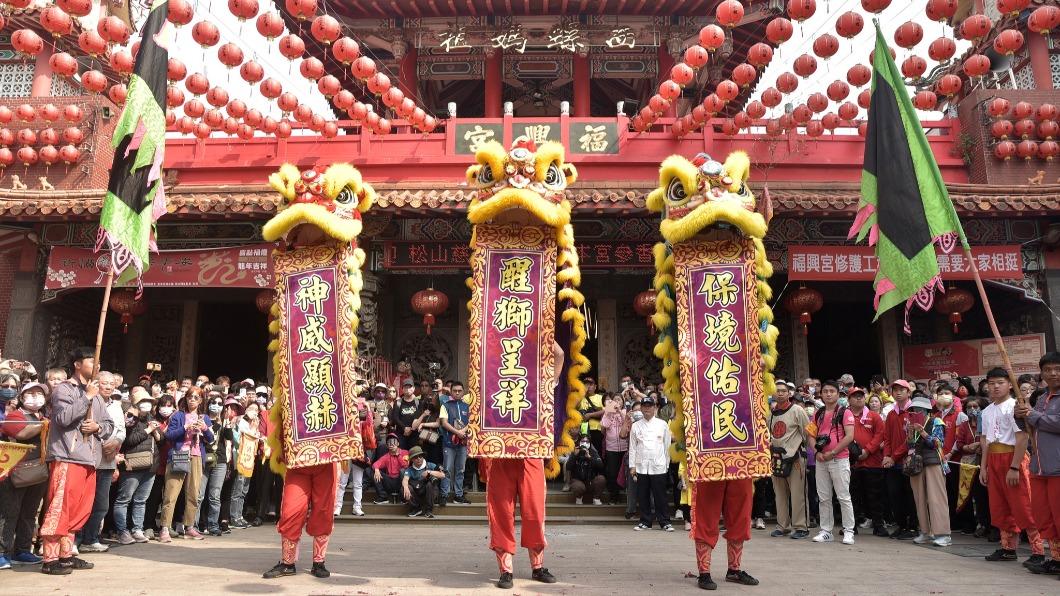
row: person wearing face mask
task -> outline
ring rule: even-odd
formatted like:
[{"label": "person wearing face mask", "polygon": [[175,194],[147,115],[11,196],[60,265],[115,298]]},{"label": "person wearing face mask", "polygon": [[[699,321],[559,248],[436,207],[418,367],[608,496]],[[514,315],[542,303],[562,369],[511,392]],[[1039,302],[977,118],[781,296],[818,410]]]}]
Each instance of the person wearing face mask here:
[{"label": "person wearing face mask", "polygon": [[[222,532],[219,524],[221,509],[221,491],[226,478],[231,458],[232,433],[230,428],[225,426],[222,421],[223,399],[220,391],[221,387],[214,385],[207,395],[207,411],[210,421],[214,439],[206,445],[205,454],[206,478],[200,487],[198,499],[200,517],[198,529],[214,536],[221,536]],[[207,506],[204,511],[201,505],[205,499]]]},{"label": "person wearing face mask", "polygon": [[[966,416],[964,422],[957,427],[954,443],[947,457],[951,464],[951,475],[960,475],[959,463],[978,467],[981,463],[980,422],[981,409],[985,406],[985,401],[973,395],[965,400],[963,410]],[[990,528],[988,495],[986,489],[981,483],[972,481],[969,499],[958,512],[953,530],[959,529],[962,534],[980,537],[986,536]]]},{"label": "person wearing face mask", "polygon": [[127,545],[149,541],[144,532],[144,520],[147,502],[155,482],[155,474],[159,461],[159,444],[162,440],[161,424],[153,417],[155,400],[143,387],[134,387],[131,393],[133,405],[128,408],[125,415],[126,436],[120,449],[125,461],[121,466],[118,493],[113,506],[113,522],[118,534],[118,544]]},{"label": "person wearing face mask", "polygon": [[[251,402],[246,407],[244,414],[239,417],[233,433],[234,452],[237,453],[241,443],[248,440],[258,442],[261,438],[259,420],[260,406],[255,402]],[[231,527],[242,529],[248,528],[252,525],[244,518],[243,510],[246,496],[251,484],[253,476],[245,476],[238,472],[233,481],[231,492],[230,513]]]},{"label": "person wearing face mask", "polygon": [[[965,526],[964,521],[956,509],[959,492],[960,462],[959,458],[952,460],[948,457],[953,451],[957,436],[958,429],[968,421],[968,417],[962,410],[960,402],[956,400],[952,386],[946,382],[941,382],[936,385],[935,394],[936,419],[944,425],[944,436],[942,448],[942,453],[945,459],[942,465],[947,467],[948,471],[945,476],[947,498],[949,514],[949,524],[951,528],[960,528]],[[970,509],[965,509],[964,514],[971,514]]]},{"label": "person wearing face mask", "polygon": [[110,547],[100,542],[100,533],[108,511],[110,502],[111,487],[117,476],[117,454],[125,438],[126,432],[124,421],[125,411],[116,388],[117,377],[107,371],[100,371],[97,376],[100,391],[99,396],[103,401],[110,417],[114,422],[114,431],[102,444],[102,456],[97,465],[96,484],[92,512],[79,537],[81,541],[80,552],[106,552]]},{"label": "person wearing face mask", "polygon": [[185,504],[183,519],[186,538],[201,540],[205,538],[194,526],[198,511],[198,496],[206,465],[206,445],[214,441],[212,423],[205,411],[202,391],[193,386],[181,403],[182,409],[171,416],[165,435],[172,446],[167,455],[167,467],[163,494],[162,525],[159,541],[163,543],[171,542],[170,530],[172,526],[176,501],[183,487]]},{"label": "person wearing face mask", "polygon": [[372,461],[386,453],[386,438],[389,424],[388,415],[393,406],[393,402],[396,397],[396,393],[391,394],[385,384],[376,382],[371,391],[372,400],[370,404],[377,447],[372,455]]},{"label": "person wearing face mask", "polygon": [[892,510],[893,519],[898,526],[890,537],[902,540],[910,540],[919,535],[916,517],[916,507],[909,478],[902,472],[902,466],[908,452],[907,433],[908,412],[913,385],[906,380],[898,379],[891,384],[891,393],[895,401],[893,410],[885,419],[884,456],[882,465],[887,470],[885,480],[888,493],[888,501]]},{"label": "person wearing face mask", "polygon": [[13,374],[5,374],[0,377],[0,420],[4,420],[9,413],[13,412],[16,407],[16,398],[18,395],[18,389],[20,384],[20,380],[18,376]]},{"label": "person wearing face mask", "polygon": [[0,481],[0,569],[10,568],[11,564],[39,564],[43,559],[32,553],[32,543],[37,514],[48,487],[48,469],[42,465],[40,449],[44,403],[49,392],[48,386],[38,383],[29,383],[22,388],[14,409],[7,417],[2,432],[8,439],[18,443],[33,445],[33,450],[27,453],[11,473],[11,477]]},{"label": "person wearing face mask", "polygon": [[169,421],[176,409],[176,404],[174,396],[170,394],[162,394],[158,399],[153,415],[153,420],[158,423],[158,431],[161,437],[158,447],[159,461],[154,471],[154,477],[150,494],[147,500],[145,509],[144,526],[145,531],[151,530],[155,539],[160,538],[160,528],[156,520],[161,506],[164,484],[164,477],[166,469],[166,458],[161,456],[169,451],[169,443],[165,436]]}]

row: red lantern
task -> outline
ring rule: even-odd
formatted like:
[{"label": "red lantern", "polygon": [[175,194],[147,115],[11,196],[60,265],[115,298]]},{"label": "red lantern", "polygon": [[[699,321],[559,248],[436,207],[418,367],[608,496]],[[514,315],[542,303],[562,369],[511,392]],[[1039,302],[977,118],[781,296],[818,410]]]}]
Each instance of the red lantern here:
[{"label": "red lantern", "polygon": [[766,134],[770,136],[779,136],[783,132],[783,128],[780,124],[779,120],[775,119],[770,119],[765,124]]},{"label": "red lantern", "polygon": [[428,133],[432,132],[435,128],[437,124],[437,120],[432,116],[427,115],[424,120],[421,128],[420,128],[423,132]]},{"label": "red lantern", "polygon": [[435,325],[436,321],[436,316],[440,315],[447,310],[449,301],[447,295],[432,288],[416,292],[412,297],[411,302],[411,306],[414,312],[423,316],[423,322],[426,327],[427,335],[430,335],[431,327]]},{"label": "red lantern", "polygon": [[768,87],[762,94],[761,101],[766,107],[771,108],[778,106],[781,102],[783,97],[779,90],[773,87]]},{"label": "red lantern", "polygon": [[815,0],[788,0],[787,7],[787,14],[800,23],[808,19],[814,15],[816,10],[816,4]]},{"label": "red lantern", "polygon": [[812,315],[820,310],[824,304],[824,300],[822,294],[817,290],[804,286],[800,286],[799,288],[785,296],[784,302],[784,306],[790,313],[799,317],[799,322],[802,323],[804,335],[808,335],[808,326],[812,321]]},{"label": "red lantern", "polygon": [[868,88],[859,93],[857,101],[858,105],[863,109],[869,109],[871,101],[871,92]]},{"label": "red lantern", "polygon": [[1052,140],[1057,137],[1058,133],[1060,130],[1060,124],[1053,120],[1043,120],[1038,126],[1038,137],[1047,140]]},{"label": "red lantern", "polygon": [[295,120],[303,124],[307,124],[311,122],[314,115],[310,107],[305,104],[299,104],[294,107],[293,113]]},{"label": "red lantern", "polygon": [[168,107],[173,108],[180,106],[184,103],[185,99],[184,93],[178,88],[170,85],[167,89],[166,103]]},{"label": "red lantern", "polygon": [[272,134],[276,133],[279,127],[279,123],[271,117],[265,117],[262,122],[261,127],[262,132],[266,134]]},{"label": "red lantern", "polygon": [[745,11],[742,3],[737,0],[724,0],[716,6],[716,17],[717,21],[727,28],[731,29],[739,24],[744,17]]},{"label": "red lantern", "polygon": [[1036,116],[1039,121],[1056,120],[1058,116],[1058,109],[1054,104],[1044,103],[1037,108]]},{"label": "red lantern", "polygon": [[0,148],[0,170],[9,166],[14,163],[15,157],[14,153],[10,149],[6,148]]},{"label": "red lantern", "polygon": [[752,120],[750,116],[745,112],[741,111],[734,116],[733,120],[737,127],[741,130],[745,130],[749,128],[752,124]]},{"label": "red lantern", "polygon": [[16,154],[18,161],[22,163],[25,166],[31,166],[37,163],[38,159],[37,151],[32,148],[27,146],[19,149]]},{"label": "red lantern", "polygon": [[201,73],[194,73],[186,78],[185,85],[188,91],[194,95],[198,96],[206,93],[210,87],[208,79]]},{"label": "red lantern", "polygon": [[185,115],[192,118],[202,118],[206,110],[205,106],[199,99],[192,99],[183,105],[183,110]]},{"label": "red lantern", "polygon": [[57,0],[56,5],[69,14],[76,17],[85,17],[92,11],[92,0]]},{"label": "red lantern", "polygon": [[871,81],[872,71],[865,64],[856,64],[847,71],[847,81],[852,85],[860,88]]},{"label": "red lantern", "polygon": [[1036,142],[1029,140],[1024,140],[1017,144],[1016,151],[1018,156],[1022,158],[1026,161],[1030,161],[1036,157],[1038,153],[1038,145]]},{"label": "red lantern", "polygon": [[252,108],[248,110],[244,118],[245,123],[254,128],[262,127],[264,118],[260,111]]},{"label": "red lantern", "polygon": [[1011,141],[1006,140],[995,145],[994,152],[996,158],[1005,161],[1010,161],[1016,152],[1016,145]]},{"label": "red lantern", "polygon": [[72,126],[64,129],[62,136],[63,140],[68,144],[77,145],[83,141],[84,137],[84,133],[77,127]]},{"label": "red lantern", "polygon": [[282,85],[276,80],[272,78],[267,78],[259,86],[259,90],[261,91],[262,95],[269,99],[276,99],[282,92]]},{"label": "red lantern", "polygon": [[11,122],[14,117],[14,113],[9,107],[5,106],[0,106],[0,124],[7,124]]},{"label": "red lantern", "polygon": [[385,74],[377,72],[366,81],[366,86],[369,91],[376,95],[380,95],[388,90],[391,85],[390,79]]},{"label": "red lantern", "polygon": [[121,19],[116,16],[113,15],[101,18],[97,25],[97,31],[109,44],[124,45],[128,42],[131,35],[131,30]]},{"label": "red lantern", "polygon": [[329,15],[325,14],[316,17],[311,24],[311,33],[317,40],[326,45],[329,45],[338,39],[341,34],[341,28],[338,20]]},{"label": "red lantern", "polygon": [[673,82],[682,87],[691,82],[695,76],[695,72],[689,65],[682,63],[678,63],[671,68],[670,77]]},{"label": "red lantern", "polygon": [[81,86],[88,92],[94,94],[100,93],[107,87],[108,81],[105,75],[99,71],[95,70],[89,70],[82,74],[81,79]]},{"label": "red lantern", "polygon": [[4,128],[0,130],[0,146],[7,147],[15,143],[15,136],[10,129]]},{"label": "red lantern", "polygon": [[736,66],[733,70],[731,77],[734,82],[742,88],[745,88],[754,82],[757,77],[757,71],[753,65],[747,63],[743,63]]},{"label": "red lantern", "polygon": [[1049,162],[1053,161],[1056,157],[1060,148],[1057,142],[1051,140],[1047,140],[1040,143],[1038,149],[1039,156],[1046,161]]},{"label": "red lantern", "polygon": [[360,56],[359,46],[356,41],[348,37],[341,37],[332,44],[332,54],[337,61],[348,67],[354,61]]},{"label": "red lantern", "polygon": [[71,33],[73,21],[68,13],[56,5],[52,5],[42,10],[39,17],[39,20],[42,27],[50,32],[54,38]]},{"label": "red lantern", "polygon": [[73,145],[67,145],[63,146],[59,151],[59,157],[65,164],[69,165],[77,162],[80,158],[81,153],[79,149]]},{"label": "red lantern", "polygon": [[654,290],[646,290],[636,295],[633,302],[633,307],[636,314],[641,317],[646,319],[649,328],[654,334],[654,329],[651,318],[655,313],[655,306],[657,294]]},{"label": "red lantern", "polygon": [[263,314],[269,314],[276,298],[276,294],[274,290],[270,289],[263,289],[256,294],[255,299],[256,308]]},{"label": "red lantern", "polygon": [[739,132],[739,128],[733,119],[726,119],[722,124],[722,131],[724,135],[731,136],[736,136]]},{"label": "red lantern", "polygon": [[903,77],[910,79],[916,79],[923,75],[927,67],[927,62],[919,56],[915,55],[911,55],[903,61],[901,69]]},{"label": "red lantern", "polygon": [[292,34],[288,34],[281,38],[278,45],[280,53],[289,60],[293,60],[301,57],[305,51],[305,43],[299,36]]},{"label": "red lantern", "polygon": [[38,55],[42,50],[44,45],[43,41],[37,33],[30,29],[19,29],[12,34],[11,43],[15,50],[21,54],[28,57]]},{"label": "red lantern", "polygon": [[[766,106],[761,102],[756,100],[747,104],[746,111],[748,117],[754,120],[759,120],[766,114]],[[697,106],[697,108],[701,108],[701,106]]]},{"label": "red lantern", "polygon": [[997,7],[999,12],[1013,16],[1017,16],[1022,10],[1028,7],[1030,0],[997,0]]},{"label": "red lantern", "polygon": [[314,82],[324,75],[325,70],[322,62],[318,59],[314,57],[310,57],[303,60],[299,66],[299,70],[302,76],[307,79]]},{"label": "red lantern", "polygon": [[923,28],[917,23],[913,21],[908,21],[899,26],[894,35],[895,42],[898,46],[906,49],[910,49],[920,43],[923,38]]},{"label": "red lantern", "polygon": [[795,120],[791,114],[783,114],[778,120],[779,125],[781,129],[786,131],[795,128],[796,124]]},{"label": "red lantern", "polygon": [[1011,134],[1013,133],[1014,127],[1012,122],[1008,120],[996,120],[991,126],[991,133],[993,137],[1003,140],[1008,139]]},{"label": "red lantern", "polygon": [[52,128],[46,128],[39,131],[39,140],[42,145],[53,145],[58,143],[59,139],[58,133]]},{"label": "red lantern", "polygon": [[941,94],[947,97],[952,97],[961,90],[962,82],[958,75],[948,74],[940,78],[936,86],[936,90]]},{"label": "red lantern", "polygon": [[111,86],[108,92],[108,96],[114,104],[121,106],[125,103],[128,91],[125,84],[116,84]]},{"label": "red lantern", "polygon": [[804,124],[810,121],[813,115],[813,111],[807,105],[801,104],[793,108],[792,117],[795,123],[800,124]]},{"label": "red lantern", "polygon": [[[340,110],[346,111],[353,105],[355,98],[353,94],[346,90],[341,90],[335,94],[332,101],[336,108]],[[391,91],[397,90],[396,91],[400,92],[400,90],[395,88]],[[404,99],[402,93],[402,102]]]},{"label": "red lantern", "polygon": [[183,116],[177,122],[177,127],[180,132],[185,135],[193,133],[196,127],[196,122],[191,118],[187,116]]},{"label": "red lantern", "polygon": [[836,22],[835,28],[837,33],[841,36],[847,39],[851,39],[859,34],[863,30],[864,24],[864,20],[859,13],[852,11],[847,11],[839,16]]},{"label": "red lantern", "polygon": [[709,59],[709,54],[706,49],[699,45],[695,44],[686,49],[684,55],[684,60],[688,65],[694,69],[699,69],[706,65]]},{"label": "red lantern", "polygon": [[218,58],[220,62],[230,69],[240,65],[244,58],[244,54],[240,47],[233,43],[229,42],[221,46],[218,51]]},{"label": "red lantern", "polygon": [[207,101],[216,108],[219,108],[226,105],[229,101],[229,93],[224,89],[218,86],[215,86],[210,89],[207,94]]},{"label": "red lantern", "polygon": [[262,80],[264,76],[264,71],[262,66],[253,60],[249,60],[240,67],[240,74],[243,79],[252,85]]},{"label": "red lantern", "polygon": [[946,22],[955,15],[958,5],[958,0],[928,0],[925,12],[929,19],[940,22]]},{"label": "red lantern", "polygon": [[17,107],[15,112],[19,119],[25,122],[29,122],[37,118],[36,109],[30,104],[23,103]]},{"label": "red lantern", "polygon": [[794,72],[801,77],[806,78],[812,75],[817,70],[817,62],[815,58],[808,54],[801,54],[795,61],[793,65]]},{"label": "red lantern", "polygon": [[324,96],[329,98],[333,96],[341,90],[341,84],[337,78],[331,75],[326,75],[318,81],[317,86],[318,89]]},{"label": "red lantern", "polygon": [[735,82],[726,79],[718,83],[716,87],[715,93],[726,103],[735,99],[739,94],[739,87]]},{"label": "red lantern", "polygon": [[929,111],[935,109],[937,102],[937,97],[935,93],[931,91],[925,90],[917,93],[914,98],[913,101],[914,106],[919,110],[924,111]]},{"label": "red lantern", "polygon": [[987,109],[991,117],[996,118],[1002,118],[1010,111],[1010,103],[1007,99],[996,97],[988,103]]},{"label": "red lantern", "polygon": [[810,95],[807,100],[806,104],[814,113],[820,113],[826,110],[829,104],[827,96],[817,92]]},{"label": "red lantern", "polygon": [[989,34],[993,27],[992,21],[985,14],[974,14],[965,18],[960,27],[960,33],[962,38],[967,40],[976,42]]},{"label": "red lantern", "polygon": [[354,61],[351,67],[351,71],[354,76],[363,81],[365,81],[376,73],[376,66],[374,60],[366,56],[361,56]]},{"label": "red lantern", "polygon": [[716,51],[725,43],[725,33],[721,27],[711,24],[703,27],[699,33],[699,38],[700,44],[710,52]]},{"label": "red lantern", "polygon": [[317,0],[285,0],[285,6],[290,14],[300,20],[306,20],[315,15],[317,10]]},{"label": "red lantern", "polygon": [[238,133],[240,124],[236,119],[229,117],[224,120],[223,126],[223,130],[226,134],[231,135],[235,135]]},{"label": "red lantern", "polygon": [[812,47],[815,54],[819,57],[826,60],[835,55],[839,47],[839,42],[832,34],[824,33],[814,40]]},{"label": "red lantern", "polygon": [[1007,29],[998,34],[993,43],[993,47],[998,53],[1010,56],[1023,47],[1024,43],[1024,36],[1020,31],[1013,29]]},{"label": "red lantern", "polygon": [[18,142],[23,145],[34,145],[37,141],[37,134],[32,129],[26,128],[18,130],[17,137]]},{"label": "red lantern", "polygon": [[798,78],[790,72],[780,73],[777,79],[776,84],[777,88],[782,92],[786,94],[793,93],[797,88],[799,84]]},{"label": "red lantern", "polygon": [[258,33],[271,42],[282,34],[284,30],[284,23],[282,18],[278,13],[272,12],[260,14],[256,20],[255,26]]},{"label": "red lantern", "polygon": [[99,56],[105,52],[107,47],[106,41],[94,30],[86,30],[81,33],[78,38],[78,44],[82,51],[94,58]]},{"label": "red lantern", "polygon": [[938,62],[944,62],[952,58],[956,51],[956,43],[951,38],[941,37],[936,39],[929,45],[928,54],[931,59]]},{"label": "red lantern", "polygon": [[1049,6],[1040,6],[1032,12],[1027,22],[1028,29],[1044,36],[1048,36],[1050,32],[1060,26],[1060,8],[1054,5]]},{"label": "red lantern", "polygon": [[135,61],[131,53],[127,51],[122,50],[120,51],[112,51],[109,57],[109,63],[112,68],[124,77],[127,77],[134,70]]},{"label": "red lantern", "polygon": [[687,135],[690,131],[690,126],[683,118],[675,121],[671,127],[671,131],[674,137],[681,138]]},{"label": "red lantern", "polygon": [[813,138],[817,138],[823,135],[824,131],[824,127],[822,122],[817,120],[810,120],[806,125],[806,134]]},{"label": "red lantern", "polygon": [[670,107],[670,102],[661,96],[657,94],[651,97],[649,101],[649,106],[654,114],[660,114],[666,112]]},{"label": "red lantern", "polygon": [[708,114],[713,115],[719,113],[725,106],[726,102],[719,97],[716,93],[712,93],[703,100],[702,104]]},{"label": "red lantern", "polygon": [[220,38],[219,30],[211,21],[200,21],[193,26],[192,33],[193,39],[201,46],[205,49],[213,46],[217,44]]},{"label": "red lantern", "polygon": [[1030,119],[1023,119],[1015,123],[1014,128],[1015,135],[1025,140],[1034,136],[1036,132],[1037,127],[1034,121]]},{"label": "red lantern", "polygon": [[130,289],[116,289],[111,295],[109,304],[109,308],[116,313],[120,315],[120,319],[123,326],[123,333],[127,333],[129,324],[133,322],[135,315],[146,313],[146,304],[136,302],[135,291]]},{"label": "red lantern", "polygon": [[177,27],[190,23],[193,17],[193,10],[191,4],[186,0],[168,0],[168,14],[167,19]]},{"label": "red lantern", "polygon": [[241,23],[256,16],[258,12],[259,8],[257,0],[228,0],[228,6],[229,10],[233,15],[237,17]]},{"label": "red lantern", "polygon": [[[285,114],[292,112],[300,105],[296,95],[290,92],[284,92],[277,98],[277,105],[281,111]],[[306,107],[307,111],[310,108]]]},{"label": "red lantern", "polygon": [[767,38],[774,44],[778,46],[792,37],[793,33],[793,25],[787,18],[781,17],[776,17],[767,24],[766,31]]},{"label": "red lantern", "polygon": [[840,124],[840,118],[836,114],[832,113],[828,113],[822,117],[821,122],[824,128],[830,131],[834,131]]},{"label": "red lantern", "polygon": [[[382,99],[383,102],[386,106],[396,110],[396,109],[404,99],[404,94],[398,87],[392,87],[383,94]],[[350,98],[352,106],[352,93]]]},{"label": "red lantern", "polygon": [[1033,105],[1025,101],[1021,101],[1016,103],[1013,109],[1013,119],[1020,120],[1034,117],[1035,111]]},{"label": "red lantern", "polygon": [[58,161],[59,161],[59,151],[52,145],[44,145],[39,152],[39,160],[47,166],[52,165]]},{"label": "red lantern", "polygon": [[766,43],[760,42],[755,44],[748,50],[747,59],[750,64],[756,67],[761,68],[767,66],[771,61],[773,57],[773,48]]},{"label": "red lantern", "polygon": [[948,316],[949,320],[953,327],[953,333],[957,334],[959,330],[958,326],[962,321],[962,314],[971,309],[975,302],[971,293],[966,290],[951,285],[942,293],[936,298],[934,310],[939,313]]},{"label": "red lantern", "polygon": [[167,65],[167,79],[171,82],[178,82],[184,79],[187,75],[187,69],[183,62],[176,58],[169,58]]},{"label": "red lantern", "polygon": [[858,107],[854,104],[849,102],[845,102],[840,105],[837,111],[841,119],[850,121],[856,118],[859,112]]},{"label": "red lantern", "polygon": [[338,131],[338,127],[336,123],[332,121],[328,121],[324,123],[322,128],[320,132],[326,138],[336,138]]},{"label": "red lantern", "polygon": [[283,120],[278,123],[276,127],[275,134],[279,138],[289,138],[292,133],[292,126],[290,122],[286,120]]},{"label": "red lantern", "polygon": [[990,71],[990,59],[984,55],[980,54],[973,54],[965,60],[962,67],[965,74],[971,77],[980,77],[986,74]]}]

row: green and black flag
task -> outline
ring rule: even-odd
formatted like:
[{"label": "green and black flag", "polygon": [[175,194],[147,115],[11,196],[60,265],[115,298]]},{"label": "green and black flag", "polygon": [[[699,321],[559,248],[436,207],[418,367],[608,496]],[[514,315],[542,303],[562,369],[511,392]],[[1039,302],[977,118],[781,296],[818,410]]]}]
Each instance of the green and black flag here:
[{"label": "green and black flag", "polygon": [[966,247],[967,241],[930,146],[911,102],[901,75],[892,57],[877,22],[872,84],[859,208],[849,236],[860,241],[867,237],[876,250],[878,269],[874,284],[876,316],[904,302],[906,306],[905,329],[909,334],[909,309],[915,304],[928,311],[933,304],[936,290],[943,291],[935,249],[936,243],[947,253],[959,242]]},{"label": "green and black flag", "polygon": [[154,238],[155,223],[166,210],[162,176],[166,128],[165,121],[168,53],[173,27],[167,20],[168,0],[155,0],[142,29],[141,44],[128,90],[126,103],[116,127],[112,142],[115,154],[101,216],[96,250],[109,250],[116,283],[121,284],[136,279],[139,287],[143,273],[149,268],[149,252],[156,249]]}]

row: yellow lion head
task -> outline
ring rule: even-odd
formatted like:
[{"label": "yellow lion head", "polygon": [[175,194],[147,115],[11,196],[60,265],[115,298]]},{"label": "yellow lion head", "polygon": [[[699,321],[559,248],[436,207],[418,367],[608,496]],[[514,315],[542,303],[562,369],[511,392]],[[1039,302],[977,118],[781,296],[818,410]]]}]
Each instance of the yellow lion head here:
[{"label": "yellow lion head", "polygon": [[321,235],[343,244],[353,242],[362,230],[361,214],[369,209],[377,197],[374,189],[362,180],[360,172],[348,163],[338,163],[325,168],[320,166],[302,172],[293,164],[285,164],[269,177],[269,183],[283,198],[277,214],[263,226],[263,238],[269,242],[284,239],[289,245],[297,240],[300,233],[292,233],[297,229],[316,228],[319,232],[306,235],[311,239],[321,240]]},{"label": "yellow lion head", "polygon": [[768,198],[759,205],[747,184],[750,170],[750,161],[746,153],[738,151],[729,155],[723,164],[702,152],[692,160],[676,155],[668,157],[661,165],[659,186],[648,195],[647,206],[650,210],[665,214],[660,230],[664,238],[672,244],[686,241],[711,227],[727,225],[736,228],[745,235],[760,239],[766,235],[768,219]]},{"label": "yellow lion head", "polygon": [[524,136],[514,140],[511,150],[505,151],[499,143],[492,141],[485,144],[476,152],[476,164],[469,167],[466,174],[468,184],[477,191],[468,209],[468,219],[473,224],[488,223],[503,212],[515,209],[525,210],[549,226],[560,227],[569,223],[571,207],[565,196],[565,189],[577,179],[577,173],[574,165],[565,163],[564,148],[559,143],[547,142],[538,147],[532,140]]}]

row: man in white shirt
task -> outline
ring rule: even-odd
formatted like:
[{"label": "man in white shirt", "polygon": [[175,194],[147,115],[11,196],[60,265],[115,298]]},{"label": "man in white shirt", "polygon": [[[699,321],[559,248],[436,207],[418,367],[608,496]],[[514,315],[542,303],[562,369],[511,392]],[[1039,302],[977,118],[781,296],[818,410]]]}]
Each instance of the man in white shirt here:
[{"label": "man in white shirt", "polygon": [[638,531],[650,529],[652,525],[652,513],[654,504],[654,514],[662,530],[670,532],[675,531],[670,522],[666,493],[667,475],[670,463],[669,448],[672,438],[668,425],[662,420],[656,417],[657,404],[650,396],[641,400],[641,411],[644,417],[632,425],[629,438],[629,465],[630,475],[636,480],[641,518],[640,523],[633,529]]}]

